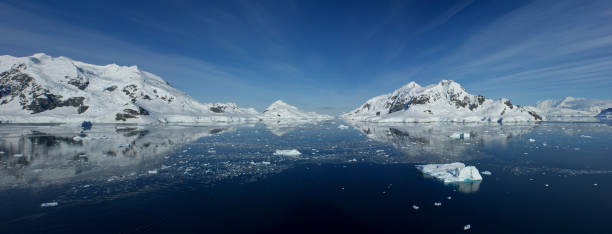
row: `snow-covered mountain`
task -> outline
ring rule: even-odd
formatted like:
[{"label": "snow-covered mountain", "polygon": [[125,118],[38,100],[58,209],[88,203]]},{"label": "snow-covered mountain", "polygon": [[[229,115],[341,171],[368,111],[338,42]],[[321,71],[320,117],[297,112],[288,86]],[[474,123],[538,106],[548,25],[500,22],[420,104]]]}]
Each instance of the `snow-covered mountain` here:
[{"label": "snow-covered mountain", "polygon": [[328,115],[324,115],[318,114],[314,112],[304,112],[300,111],[297,107],[290,105],[286,103],[281,100],[277,100],[276,102],[272,103],[269,107],[264,110],[260,116],[261,119],[265,121],[273,120],[276,121],[316,121],[333,119],[333,117]]},{"label": "snow-covered mountain", "polygon": [[534,121],[542,120],[541,116],[537,114],[535,109],[513,105],[508,99],[492,100],[480,95],[469,94],[461,85],[451,80],[443,80],[438,83],[423,87],[413,81],[391,93],[382,95],[372,98],[360,107],[340,117],[350,120],[372,122],[439,122],[443,121],[454,122],[511,122]]},{"label": "snow-covered mountain", "polygon": [[177,89],[158,76],[141,70],[134,66],[120,66],[113,64],[101,66],[84,63],[64,57],[53,57],[41,53],[26,57],[0,56],[0,122],[26,123],[78,122],[85,121],[112,123],[119,122],[124,123],[187,122],[192,123],[229,122],[258,120],[257,113],[254,109],[242,109],[232,103],[203,104],[199,102]]},{"label": "snow-covered mountain", "polygon": [[612,107],[612,100],[605,100],[569,97],[559,100],[555,100],[551,99],[538,102],[537,107],[542,113],[544,115],[548,117],[591,117],[595,116],[599,114],[604,110]]}]

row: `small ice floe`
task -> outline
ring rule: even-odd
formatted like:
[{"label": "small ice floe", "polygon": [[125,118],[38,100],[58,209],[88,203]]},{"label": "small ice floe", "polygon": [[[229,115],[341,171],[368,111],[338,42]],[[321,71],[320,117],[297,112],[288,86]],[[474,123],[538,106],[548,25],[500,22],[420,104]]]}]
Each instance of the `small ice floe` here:
[{"label": "small ice floe", "polygon": [[414,205],[411,207],[415,210],[419,210],[420,207],[415,205]]},{"label": "small ice floe", "polygon": [[348,162],[357,162],[357,159],[353,158],[354,159],[349,159]]},{"label": "small ice floe", "polygon": [[493,174],[489,171],[484,171],[480,172],[482,175],[491,175]]},{"label": "small ice floe", "polygon": [[598,184],[596,183],[594,183],[593,186],[598,186]]},{"label": "small ice floe", "polygon": [[261,161],[262,165],[269,165],[272,163],[268,161],[262,161],[262,163]]},{"label": "small ice floe", "polygon": [[0,155],[4,155],[6,153],[4,151],[0,151]]},{"label": "small ice floe", "polygon": [[445,183],[460,182],[464,182],[479,181],[483,179],[477,168],[473,166],[465,166],[465,164],[458,162],[455,163],[443,164],[438,164],[416,165],[417,169],[427,175],[432,176],[445,182]]},{"label": "small ice floe", "polygon": [[76,141],[83,141],[87,139],[87,137],[77,136],[73,137],[73,140]]},{"label": "small ice floe", "polygon": [[440,202],[434,202],[434,206],[440,206],[443,204]]},{"label": "small ice floe", "polygon": [[581,138],[592,138],[592,136],[586,135],[580,135]]},{"label": "small ice floe", "polygon": [[348,129],[349,127],[345,125],[342,125],[342,124],[337,127],[340,129]]},{"label": "small ice floe", "polygon": [[58,206],[59,203],[57,202],[45,202],[47,203],[43,203],[40,205],[42,208],[49,207],[53,207]]},{"label": "small ice floe", "polygon": [[298,156],[302,154],[296,149],[292,149],[290,150],[276,150],[274,154],[273,152],[273,155],[278,156]]},{"label": "small ice floe", "polygon": [[530,137],[529,142],[536,142],[536,140],[532,138],[531,139]]},{"label": "small ice floe", "polygon": [[453,197],[449,196],[448,195],[447,200],[451,200],[452,198]]},{"label": "small ice floe", "polygon": [[157,174],[158,172],[158,170],[148,170],[148,174]]},{"label": "small ice floe", "polygon": [[464,226],[464,230],[468,230],[471,229],[471,225],[469,224],[468,224]]},{"label": "small ice floe", "polygon": [[470,133],[453,133],[450,137],[454,139],[469,139],[470,137]]},{"label": "small ice floe", "polygon": [[14,154],[13,157],[19,158],[23,157],[23,154]]},{"label": "small ice floe", "polygon": [[549,184],[547,184],[543,185],[547,188],[549,187]]}]

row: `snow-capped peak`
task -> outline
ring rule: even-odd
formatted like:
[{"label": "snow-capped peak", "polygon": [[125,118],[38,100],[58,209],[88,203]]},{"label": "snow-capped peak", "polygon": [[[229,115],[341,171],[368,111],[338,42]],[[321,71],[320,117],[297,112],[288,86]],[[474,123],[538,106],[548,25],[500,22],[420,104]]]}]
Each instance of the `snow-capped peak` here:
[{"label": "snow-capped peak", "polygon": [[483,96],[470,94],[458,83],[451,80],[443,80],[438,83],[422,87],[413,81],[389,94],[377,96],[369,100],[359,108],[343,115],[344,118],[362,121],[383,122],[423,122],[446,121],[468,122],[489,121],[533,121],[542,119],[534,111],[513,105],[507,100],[494,101]]},{"label": "snow-capped peak", "polygon": [[277,100],[268,107],[264,112],[265,114],[265,112],[277,109],[290,109],[297,110],[297,107],[290,105],[281,100]]},{"label": "snow-capped peak", "polygon": [[291,121],[299,120],[323,120],[332,119],[333,117],[326,115],[322,115],[312,112],[304,112],[300,111],[297,107],[290,105],[286,103],[281,100],[277,100],[262,112],[261,118],[265,120],[293,120]]},{"label": "snow-capped peak", "polygon": [[141,123],[164,122],[204,122],[252,120],[258,119],[254,110],[238,108],[235,104],[207,104],[201,103],[171,86],[159,76],[141,70],[136,66],[121,66],[114,64],[99,66],[73,60],[66,57],[51,57],[41,52],[27,57],[0,56],[0,89],[7,92],[0,92],[0,122],[78,122],[82,121],[103,122],[130,122]]}]

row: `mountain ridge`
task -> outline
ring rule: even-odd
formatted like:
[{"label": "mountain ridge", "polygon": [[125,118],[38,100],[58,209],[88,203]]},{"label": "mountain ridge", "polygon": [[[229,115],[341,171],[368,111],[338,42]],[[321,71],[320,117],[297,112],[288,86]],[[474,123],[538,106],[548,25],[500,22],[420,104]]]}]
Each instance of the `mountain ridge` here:
[{"label": "mountain ridge", "polygon": [[535,108],[527,108],[514,105],[507,99],[492,100],[480,95],[474,95],[469,93],[458,83],[451,80],[442,80],[440,82],[422,87],[415,82],[411,82],[388,94],[379,95],[368,100],[364,104],[350,112],[340,115],[343,119],[368,122],[491,122],[512,122],[535,121],[543,120]]}]

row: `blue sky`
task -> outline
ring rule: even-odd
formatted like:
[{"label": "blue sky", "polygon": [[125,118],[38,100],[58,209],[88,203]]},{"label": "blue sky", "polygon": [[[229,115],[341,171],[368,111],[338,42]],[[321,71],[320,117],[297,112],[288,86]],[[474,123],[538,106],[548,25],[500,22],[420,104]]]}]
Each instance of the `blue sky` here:
[{"label": "blue sky", "polygon": [[0,54],[26,56],[39,52],[55,56],[64,56],[94,64],[138,65],[141,69],[160,75],[176,87],[203,102],[235,102],[241,106],[262,109],[279,98],[304,110],[335,114],[355,108],[371,97],[391,91],[411,81],[424,85],[435,83],[442,79],[451,79],[461,83],[469,92],[493,98],[508,97],[516,104],[534,104],[537,100],[570,96],[606,99],[612,99],[612,1],[272,1],[39,1],[0,1]]}]

